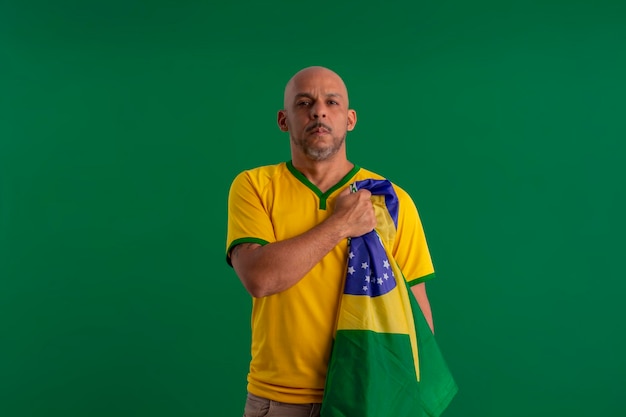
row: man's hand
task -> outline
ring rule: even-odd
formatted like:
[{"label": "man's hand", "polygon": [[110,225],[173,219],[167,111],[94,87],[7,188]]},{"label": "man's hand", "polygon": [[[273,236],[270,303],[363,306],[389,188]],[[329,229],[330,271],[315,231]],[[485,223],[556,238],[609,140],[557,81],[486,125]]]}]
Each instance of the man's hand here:
[{"label": "man's hand", "polygon": [[371,192],[364,189],[359,190],[353,193],[347,186],[337,197],[332,215],[344,229],[343,229],[345,237],[355,237],[363,235],[371,231],[375,228],[377,223],[374,208],[371,199]]}]

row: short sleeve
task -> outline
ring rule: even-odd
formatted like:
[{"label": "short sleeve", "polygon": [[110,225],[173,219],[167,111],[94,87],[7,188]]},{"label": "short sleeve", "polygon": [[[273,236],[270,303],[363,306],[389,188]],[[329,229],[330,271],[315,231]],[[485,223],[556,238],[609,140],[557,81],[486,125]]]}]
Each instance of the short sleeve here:
[{"label": "short sleeve", "polygon": [[242,243],[257,243],[263,245],[276,241],[274,230],[270,218],[265,195],[269,181],[259,175],[258,171],[244,171],[234,179],[229,190],[228,203],[228,218],[226,252],[226,260],[230,265],[230,252],[235,245]]}]

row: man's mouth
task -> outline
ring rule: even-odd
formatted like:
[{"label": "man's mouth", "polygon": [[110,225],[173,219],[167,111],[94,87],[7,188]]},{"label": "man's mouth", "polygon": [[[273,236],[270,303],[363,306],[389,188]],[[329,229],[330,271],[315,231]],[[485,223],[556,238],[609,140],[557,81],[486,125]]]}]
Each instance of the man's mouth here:
[{"label": "man's mouth", "polygon": [[329,133],[332,129],[331,128],[323,124],[317,123],[307,128],[307,132],[319,134],[325,134]]}]

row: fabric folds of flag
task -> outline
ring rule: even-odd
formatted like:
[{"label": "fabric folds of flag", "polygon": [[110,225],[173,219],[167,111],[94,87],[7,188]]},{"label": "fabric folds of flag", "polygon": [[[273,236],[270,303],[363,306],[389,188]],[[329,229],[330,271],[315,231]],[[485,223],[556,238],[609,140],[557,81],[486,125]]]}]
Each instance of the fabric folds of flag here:
[{"label": "fabric folds of flag", "polygon": [[371,190],[377,217],[377,229],[367,234],[350,240],[346,279],[337,320],[337,328],[329,365],[321,413],[321,417],[439,417],[457,392],[457,387],[423,314],[390,251],[396,232],[398,217],[398,199],[389,180],[369,180],[355,182],[351,186],[353,191],[363,188]]}]

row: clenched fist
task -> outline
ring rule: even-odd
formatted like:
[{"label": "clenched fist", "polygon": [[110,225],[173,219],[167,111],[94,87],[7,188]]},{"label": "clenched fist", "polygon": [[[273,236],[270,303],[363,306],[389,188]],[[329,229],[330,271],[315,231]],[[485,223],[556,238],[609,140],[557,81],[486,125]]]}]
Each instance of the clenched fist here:
[{"label": "clenched fist", "polygon": [[362,188],[354,193],[350,192],[350,187],[346,187],[337,197],[335,203],[333,213],[331,217],[338,222],[339,226],[343,228],[344,233],[346,237],[357,237],[365,234],[371,231],[375,228],[377,223],[373,205],[371,198],[371,192]]}]

